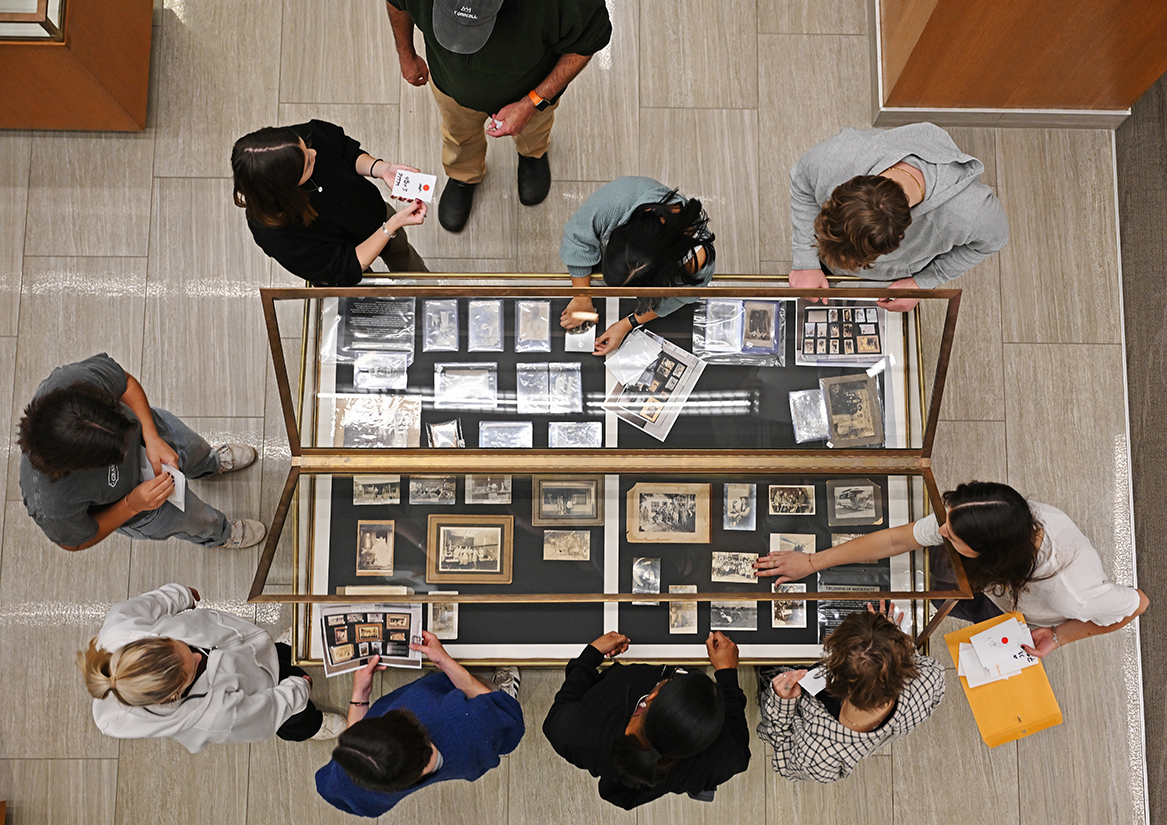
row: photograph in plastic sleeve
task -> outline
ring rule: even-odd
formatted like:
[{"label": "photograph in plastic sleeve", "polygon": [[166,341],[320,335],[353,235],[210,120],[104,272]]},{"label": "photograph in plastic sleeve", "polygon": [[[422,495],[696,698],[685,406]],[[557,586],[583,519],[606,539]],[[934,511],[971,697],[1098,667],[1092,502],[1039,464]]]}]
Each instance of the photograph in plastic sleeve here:
[{"label": "photograph in plastic sleeve", "polygon": [[815,490],[813,485],[769,485],[769,514],[774,515],[796,515],[811,516],[815,515]]},{"label": "photograph in plastic sleeve", "polygon": [[357,526],[357,549],[356,576],[392,576],[395,529],[395,521],[383,521],[359,520]]},{"label": "photograph in plastic sleeve", "polygon": [[521,363],[516,365],[517,410],[518,414],[545,414],[549,412],[549,372],[547,363]]},{"label": "photograph in plastic sleeve", "polygon": [[603,446],[603,426],[601,422],[550,422],[548,429],[548,447],[554,449],[568,449],[599,448]]},{"label": "photograph in plastic sleeve", "polygon": [[884,440],[884,427],[882,410],[876,378],[865,373],[819,379],[827,410],[831,444],[836,448],[881,445]]},{"label": "photograph in plastic sleeve", "polygon": [[543,557],[544,561],[590,561],[591,532],[587,530],[544,530]]},{"label": "photograph in plastic sleeve", "polygon": [[410,476],[409,483],[409,503],[427,505],[452,505],[456,503],[456,476],[420,475]]},{"label": "photograph in plastic sleeve", "polygon": [[579,413],[583,411],[581,365],[577,362],[554,362],[547,364],[549,380],[548,385],[548,411],[552,414]]},{"label": "photograph in plastic sleeve", "polygon": [[497,362],[483,362],[481,363],[437,363],[434,367],[434,407],[440,409],[495,410],[498,404]]},{"label": "photograph in plastic sleeve", "polygon": [[781,343],[778,333],[782,307],[782,303],[778,301],[745,301],[743,309],[744,319],[743,352],[771,353],[776,351]]},{"label": "photograph in plastic sleeve", "polygon": [[[674,601],[669,603],[669,634],[694,634],[698,632],[697,601]],[[669,585],[669,594],[695,594],[697,590],[697,585]]]},{"label": "photograph in plastic sleeve", "polygon": [[742,350],[744,322],[743,301],[709,299],[706,303],[705,350],[714,353],[736,353]]},{"label": "photograph in plastic sleeve", "polygon": [[829,439],[830,434],[827,410],[823,393],[821,389],[816,389],[790,392],[789,397],[792,420],[796,444]]},{"label": "photograph in plastic sleeve", "polygon": [[427,423],[426,427],[427,431],[429,446],[436,449],[464,448],[465,444],[460,419],[455,419],[450,421],[437,423]]},{"label": "photograph in plastic sleeve", "polygon": [[[406,298],[359,297],[338,299],[338,315],[341,327],[339,350],[346,350],[352,353],[349,357],[355,357],[358,351],[381,351],[414,352],[415,314],[415,298]],[[341,360],[347,360],[341,352]]]},{"label": "photograph in plastic sleeve", "polygon": [[[427,605],[427,625],[431,633],[440,640],[448,641],[458,639],[458,602],[432,602]],[[430,591],[429,596],[457,595],[459,591]]]},{"label": "photograph in plastic sleeve", "polygon": [[816,553],[816,536],[812,534],[788,533],[771,533],[770,538],[770,553],[783,552],[797,552],[810,555]]},{"label": "photograph in plastic sleeve", "polygon": [[510,475],[494,474],[467,474],[465,478],[466,490],[466,504],[488,505],[493,504],[510,504],[512,500],[512,479]]},{"label": "photograph in plastic sleeve", "polygon": [[757,575],[753,566],[758,558],[757,554],[751,553],[721,552],[716,551],[712,554],[711,569],[711,582],[718,582],[757,583]]},{"label": "photograph in plastic sleeve", "polygon": [[661,351],[656,360],[648,366],[635,383],[627,385],[618,382],[603,403],[603,409],[614,413],[621,419],[660,441],[665,441],[705,367],[703,360],[645,329],[644,334],[660,345]]},{"label": "photograph in plastic sleeve", "polygon": [[532,352],[551,352],[550,317],[550,301],[519,300],[515,302],[515,353]]},{"label": "photograph in plastic sleeve", "polygon": [[693,333],[693,352],[705,362],[757,366],[785,366],[785,315],[782,301],[747,301],[709,300],[698,302],[694,308]]},{"label": "photograph in plastic sleeve", "polygon": [[334,411],[334,446],[363,449],[386,448],[415,448],[420,446],[422,400],[413,396],[363,395],[337,395]]},{"label": "photograph in plastic sleeve", "polygon": [[732,483],[725,483],[724,488],[724,501],[723,530],[751,531],[756,529],[756,484]]},{"label": "photograph in plastic sleeve", "polygon": [[479,447],[487,449],[516,449],[533,448],[533,422],[482,421],[479,425]]},{"label": "photograph in plastic sleeve", "polygon": [[565,330],[565,352],[583,352],[590,353],[594,351],[597,323],[590,321],[584,321],[576,327]]},{"label": "photograph in plastic sleeve", "polygon": [[758,606],[756,601],[711,601],[710,606],[710,630],[715,631],[756,631],[758,627]]},{"label": "photograph in plastic sleeve", "polygon": [[[807,609],[806,602],[801,600],[777,600],[772,601],[771,616],[771,622],[772,628],[807,628]],[[772,593],[807,593],[807,584],[789,582],[780,584],[775,581],[772,586]]]},{"label": "photograph in plastic sleeve", "polygon": [[[660,594],[661,567],[661,558],[638,557],[633,559],[632,568],[631,593],[636,594]],[[659,605],[658,601],[632,601],[631,605]]]},{"label": "photograph in plastic sleeve", "polygon": [[883,520],[881,490],[879,485],[865,478],[828,480],[826,484],[829,526],[866,525],[880,524]]},{"label": "photograph in plastic sleeve", "polygon": [[502,301],[495,299],[490,300],[471,300],[468,305],[469,331],[468,351],[504,351],[503,337],[504,333]]},{"label": "photograph in plastic sleeve", "polygon": [[424,301],[423,347],[423,351],[459,351],[459,323],[457,299],[439,299]]},{"label": "photograph in plastic sleeve", "polygon": [[400,503],[400,475],[362,475],[353,478],[353,505],[384,505]]},{"label": "photograph in plastic sleeve", "polygon": [[411,359],[409,353],[400,353],[392,352],[386,353],[374,352],[362,354],[356,358],[353,364],[353,384],[355,388],[375,391],[384,390],[405,390],[407,386],[407,368]]}]

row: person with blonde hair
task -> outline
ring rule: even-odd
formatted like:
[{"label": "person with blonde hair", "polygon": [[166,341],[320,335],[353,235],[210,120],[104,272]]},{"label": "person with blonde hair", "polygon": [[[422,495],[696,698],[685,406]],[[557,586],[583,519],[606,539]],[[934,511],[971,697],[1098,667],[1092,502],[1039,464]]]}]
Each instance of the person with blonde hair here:
[{"label": "person with blonde hair", "polygon": [[87,650],[76,654],[86,687],[93,699],[93,717],[104,734],[117,738],[172,738],[195,754],[209,743],[255,742],[275,736],[292,741],[335,738],[344,727],[343,716],[319,711],[310,700],[311,677],[291,664],[291,646],[274,642],[265,630],[232,614],[210,609],[195,609],[200,597],[195,589],[177,584],[170,584],[114,605],[98,635],[91,639]]}]

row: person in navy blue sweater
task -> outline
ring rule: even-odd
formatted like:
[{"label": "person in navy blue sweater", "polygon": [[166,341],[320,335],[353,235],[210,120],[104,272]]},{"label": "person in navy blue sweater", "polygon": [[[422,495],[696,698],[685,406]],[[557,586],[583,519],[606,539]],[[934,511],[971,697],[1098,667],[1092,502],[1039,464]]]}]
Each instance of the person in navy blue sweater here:
[{"label": "person in navy blue sweater", "polygon": [[377,655],[355,675],[348,729],[340,735],[332,760],[315,774],[318,793],[329,803],[347,813],[375,818],[392,808],[407,795],[434,783],[454,779],[475,780],[500,764],[500,757],[516,749],[525,731],[522,712],[516,697],[519,680],[517,668],[496,669],[492,686],[483,683],[450,657],[434,635],[424,630],[422,644],[410,644],[411,649],[422,651],[440,670],[380,698],[369,708],[372,676],[380,668]]}]

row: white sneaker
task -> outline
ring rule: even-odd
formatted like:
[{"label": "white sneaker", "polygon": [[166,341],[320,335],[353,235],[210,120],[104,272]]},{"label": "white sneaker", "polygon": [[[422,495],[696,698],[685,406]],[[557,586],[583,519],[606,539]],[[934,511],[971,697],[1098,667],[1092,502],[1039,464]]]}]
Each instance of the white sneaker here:
[{"label": "white sneaker", "polygon": [[227,443],[214,448],[219,458],[219,467],[214,475],[221,475],[242,470],[254,463],[257,458],[257,451],[251,446],[239,443]]},{"label": "white sneaker", "polygon": [[239,519],[231,522],[232,531],[230,537],[221,547],[229,549],[240,549],[252,547],[263,541],[266,535],[266,528],[262,521],[248,519]]},{"label": "white sneaker", "polygon": [[517,700],[517,695],[521,679],[520,672],[517,667],[510,666],[496,668],[492,677],[492,683],[495,688],[509,695]]},{"label": "white sneaker", "polygon": [[329,740],[336,739],[347,727],[347,721],[345,717],[336,713],[324,712],[321,728],[310,738],[313,740]]}]

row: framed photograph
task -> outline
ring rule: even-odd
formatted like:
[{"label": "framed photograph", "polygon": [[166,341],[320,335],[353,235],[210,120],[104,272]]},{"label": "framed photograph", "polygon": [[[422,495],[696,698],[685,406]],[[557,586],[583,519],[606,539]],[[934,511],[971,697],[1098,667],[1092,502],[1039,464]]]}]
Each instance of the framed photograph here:
[{"label": "framed photograph", "polygon": [[537,475],[532,477],[532,526],[598,526],[603,524],[604,477],[600,475],[581,475],[559,476]]},{"label": "framed photograph", "polygon": [[385,577],[393,575],[393,561],[395,521],[358,520],[357,533],[356,576],[380,576]]},{"label": "framed photograph", "polygon": [[827,484],[828,526],[874,525],[883,523],[882,504],[879,485],[866,478],[829,480]]},{"label": "framed photograph", "polygon": [[[458,612],[459,604],[455,602],[432,602],[427,605],[427,621],[428,629],[440,640],[455,640],[458,636]],[[458,591],[431,591],[429,595],[457,595]]]},{"label": "framed photograph", "polygon": [[481,583],[510,584],[512,580],[513,544],[513,516],[430,515],[428,525],[426,582],[431,583]]},{"label": "framed photograph", "polygon": [[452,505],[456,503],[456,476],[447,476],[418,475],[410,477],[409,486],[409,504],[415,504]]},{"label": "framed photograph", "polygon": [[883,417],[876,378],[863,373],[820,379],[828,414],[831,441],[836,448],[843,448],[883,444],[884,439]]},{"label": "framed photograph", "polygon": [[353,481],[353,505],[384,505],[400,503],[400,475],[369,475],[367,476],[354,476]]},{"label": "framed photograph", "polygon": [[366,613],[366,622],[371,623],[384,624],[384,614],[380,613]]},{"label": "framed photograph", "polygon": [[544,530],[543,559],[547,561],[590,561],[591,532],[587,530]]},{"label": "framed photograph", "polygon": [[724,487],[724,499],[723,530],[751,531],[756,529],[756,484],[726,483]]},{"label": "framed photograph", "polygon": [[407,614],[390,614],[385,617],[384,623],[387,628],[402,629],[409,629],[410,616]]},{"label": "framed photograph", "polygon": [[356,651],[354,644],[337,645],[330,648],[331,659],[334,664],[339,664],[353,659]]},{"label": "framed photograph", "polygon": [[497,475],[467,474],[465,478],[466,484],[466,504],[510,504],[512,484],[511,475]]},{"label": "framed photograph", "polygon": [[[807,624],[807,602],[802,600],[776,600],[772,601],[771,618],[772,628],[805,628]],[[779,584],[775,581],[772,586],[772,593],[806,593],[806,584],[790,582]]]},{"label": "framed photograph", "polygon": [[[697,601],[675,601],[669,603],[669,634],[694,634],[698,632]],[[669,585],[669,593],[697,593],[697,585]]]},{"label": "framed photograph", "polygon": [[758,602],[729,601],[710,601],[710,629],[714,631],[757,631]]},{"label": "framed photograph", "polygon": [[710,542],[710,484],[673,483],[637,483],[627,494],[627,538],[630,543],[657,543],[706,544]]},{"label": "framed photograph", "polygon": [[753,565],[758,558],[758,554],[714,551],[712,555],[711,582],[733,582],[754,583],[758,580]]},{"label": "framed photograph", "polygon": [[378,641],[382,639],[383,633],[383,626],[380,624],[355,625],[356,638],[357,642],[373,641]]},{"label": "framed photograph", "polygon": [[770,553],[782,551],[789,552],[798,552],[810,555],[816,553],[816,538],[814,534],[781,533],[771,533],[770,538]]},{"label": "framed photograph", "polygon": [[769,514],[774,515],[815,515],[815,490],[813,485],[770,485],[769,490]]},{"label": "framed photograph", "polygon": [[337,645],[342,645],[349,642],[348,626],[341,625],[343,626],[333,628],[333,643]]}]

